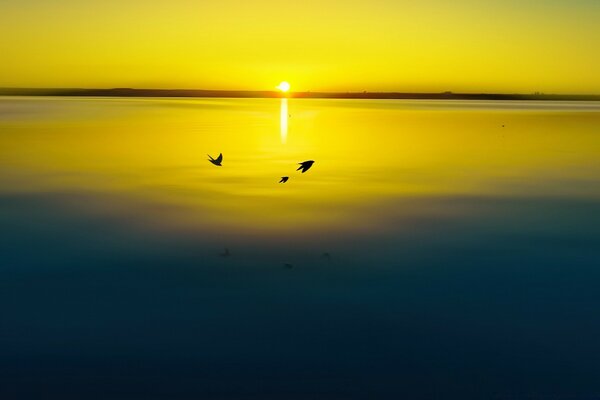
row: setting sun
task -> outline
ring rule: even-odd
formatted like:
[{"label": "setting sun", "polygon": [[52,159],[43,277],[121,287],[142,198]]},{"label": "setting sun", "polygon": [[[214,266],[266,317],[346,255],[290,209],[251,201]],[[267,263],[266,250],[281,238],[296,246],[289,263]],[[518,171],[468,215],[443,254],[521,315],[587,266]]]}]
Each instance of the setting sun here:
[{"label": "setting sun", "polygon": [[284,93],[289,91],[290,87],[290,85],[288,82],[284,81],[277,86],[278,87],[276,88],[283,92],[285,92]]}]

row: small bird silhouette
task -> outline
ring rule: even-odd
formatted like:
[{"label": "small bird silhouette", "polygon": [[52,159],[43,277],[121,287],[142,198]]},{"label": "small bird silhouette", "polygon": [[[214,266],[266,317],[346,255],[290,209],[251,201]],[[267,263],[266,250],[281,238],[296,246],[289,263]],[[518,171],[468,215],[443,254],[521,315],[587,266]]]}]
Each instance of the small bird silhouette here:
[{"label": "small bird silhouette", "polygon": [[218,254],[223,257],[229,257],[230,255],[229,249],[227,248],[225,248],[223,253]]},{"label": "small bird silhouette", "polygon": [[321,258],[327,261],[331,261],[331,255],[327,252],[326,252],[321,255]]},{"label": "small bird silhouette", "polygon": [[302,170],[301,172],[303,173],[310,169],[314,163],[313,159],[308,161],[306,161],[299,163],[300,167],[296,170]]},{"label": "small bird silhouette", "polygon": [[221,152],[218,157],[215,160],[212,156],[208,155],[209,159],[210,162],[217,166],[222,166],[221,162],[222,164],[223,156]]},{"label": "small bird silhouette", "polygon": [[284,183],[288,181],[289,177],[287,176],[283,176],[279,182],[280,183]]},{"label": "small bird silhouette", "polygon": [[284,266],[286,269],[292,269],[293,267],[293,265],[289,263],[285,263]]}]

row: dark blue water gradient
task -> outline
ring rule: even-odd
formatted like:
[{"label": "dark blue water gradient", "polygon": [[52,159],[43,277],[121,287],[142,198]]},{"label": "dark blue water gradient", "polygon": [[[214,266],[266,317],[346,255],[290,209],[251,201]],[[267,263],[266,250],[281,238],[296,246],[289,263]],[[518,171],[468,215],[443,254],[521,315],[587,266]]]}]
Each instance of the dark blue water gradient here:
[{"label": "dark blue water gradient", "polygon": [[[381,230],[320,234],[293,241],[257,234],[216,238],[204,230],[175,232],[155,226],[153,214],[168,211],[137,200],[83,192],[3,194],[0,198],[0,398],[175,399],[222,399],[505,398],[592,399],[600,395],[600,204],[592,198],[507,198],[457,196],[391,199],[378,205],[373,224]],[[408,217],[399,210],[418,203],[426,210],[452,210],[443,214],[428,212]],[[225,240],[232,256],[220,257]],[[113,204],[99,215],[98,204]],[[331,261],[321,258],[323,251],[331,253]],[[72,204],[89,204],[88,210]]]}]

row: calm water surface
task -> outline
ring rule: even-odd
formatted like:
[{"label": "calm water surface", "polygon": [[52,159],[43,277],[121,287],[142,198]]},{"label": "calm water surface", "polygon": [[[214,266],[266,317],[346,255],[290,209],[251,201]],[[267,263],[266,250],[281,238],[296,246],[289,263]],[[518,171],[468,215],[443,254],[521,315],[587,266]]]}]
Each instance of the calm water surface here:
[{"label": "calm water surface", "polygon": [[[549,398],[592,399],[600,394],[600,103],[231,99],[0,98],[0,398],[179,399]],[[305,175],[296,171],[298,161],[317,161]],[[208,163],[206,153],[215,157],[223,152],[223,167]],[[291,177],[285,185],[277,183],[282,175]]]}]

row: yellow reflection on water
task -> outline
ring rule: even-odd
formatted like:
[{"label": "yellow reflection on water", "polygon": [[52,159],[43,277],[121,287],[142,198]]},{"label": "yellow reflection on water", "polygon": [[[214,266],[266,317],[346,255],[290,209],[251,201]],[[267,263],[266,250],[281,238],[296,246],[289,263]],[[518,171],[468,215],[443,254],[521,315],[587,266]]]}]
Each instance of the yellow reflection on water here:
[{"label": "yellow reflection on water", "polygon": [[[381,205],[393,205],[398,199],[458,196],[512,197],[557,196],[600,197],[600,143],[597,130],[600,125],[600,105],[553,105],[549,110],[546,104],[430,102],[333,100],[293,100],[294,135],[287,137],[289,113],[287,99],[48,99],[5,98],[0,100],[0,181],[3,192],[85,191],[119,196],[176,209],[176,217],[163,211],[150,217],[177,224],[189,224],[221,230],[292,232],[315,228],[337,230],[368,226],[383,213]],[[206,154],[224,154],[223,166],[218,168],[206,161]],[[316,160],[314,165],[305,175],[296,170],[299,161]],[[278,184],[281,176],[290,176],[288,183]],[[409,214],[416,210],[407,208],[399,211]]]},{"label": "yellow reflection on water", "polygon": [[281,98],[280,115],[280,132],[281,140],[282,144],[285,144],[287,140],[288,128],[288,118],[289,120],[288,107],[287,98]]}]

